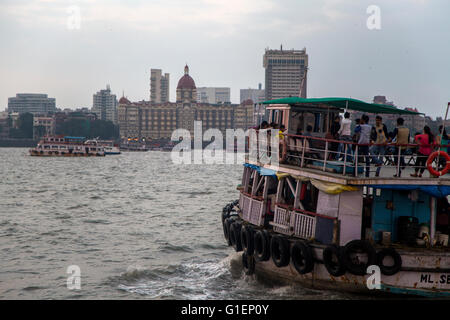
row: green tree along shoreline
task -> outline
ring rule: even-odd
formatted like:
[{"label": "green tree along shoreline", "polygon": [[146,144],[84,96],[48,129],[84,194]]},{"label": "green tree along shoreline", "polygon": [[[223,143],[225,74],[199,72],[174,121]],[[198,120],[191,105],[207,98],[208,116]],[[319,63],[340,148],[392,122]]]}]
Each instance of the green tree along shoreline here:
[{"label": "green tree along shoreline", "polygon": [[62,124],[56,131],[55,133],[59,135],[76,136],[80,136],[88,138],[96,138],[98,137],[102,139],[117,139],[119,136],[119,128],[110,121],[100,120],[95,120],[91,121],[82,119],[69,119]]},{"label": "green tree along shoreline", "polygon": [[[92,120],[84,118],[70,118],[56,125],[55,133],[56,135],[75,136],[80,136],[88,138],[95,138],[115,140],[119,138],[119,127],[110,121],[100,120]],[[19,115],[16,128],[12,127],[12,121],[9,122],[9,138],[14,139],[33,139],[33,115],[30,113],[24,113]],[[37,130],[39,136],[45,132],[45,127],[39,126],[34,130]]]},{"label": "green tree along shoreline", "polygon": [[119,138],[119,126],[115,125],[111,121],[99,120],[95,120],[91,121],[82,119],[69,119],[62,124],[61,127],[56,130],[56,134],[61,134],[67,136],[73,136],[91,138],[111,139],[115,139]]},{"label": "green tree along shoreline", "polygon": [[10,126],[9,132],[9,136],[10,138],[19,139],[32,139],[33,137],[33,115],[30,113],[22,113],[24,114],[20,114],[18,120],[17,124],[17,128],[11,128]]}]

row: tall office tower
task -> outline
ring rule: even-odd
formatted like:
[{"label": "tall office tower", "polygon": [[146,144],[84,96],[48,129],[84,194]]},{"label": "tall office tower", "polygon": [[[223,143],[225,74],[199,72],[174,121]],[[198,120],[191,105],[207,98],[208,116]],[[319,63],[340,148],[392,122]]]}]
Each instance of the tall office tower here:
[{"label": "tall office tower", "polygon": [[117,124],[117,109],[118,103],[115,95],[111,93],[110,86],[107,84],[107,88],[99,91],[93,95],[93,103],[92,112],[96,113],[98,120],[107,120],[111,121],[115,124]]},{"label": "tall office tower", "polygon": [[154,103],[164,103],[169,101],[169,73],[165,73],[163,77],[161,69],[151,69],[150,88],[150,101]]},{"label": "tall office tower", "polygon": [[49,112],[56,112],[55,98],[48,98],[47,94],[36,94],[25,93],[21,94],[16,94],[16,97],[12,97],[8,98],[8,111],[10,112],[25,113],[29,112],[34,115],[41,114],[46,114]]},{"label": "tall office tower", "polygon": [[230,103],[230,88],[226,87],[197,87],[197,102],[200,103],[218,104],[223,103]]},{"label": "tall office tower", "polygon": [[[307,98],[307,80],[308,56],[306,53],[306,47],[302,50],[283,50],[282,45],[280,50],[276,50],[266,49],[263,60],[263,65],[265,69],[265,92],[267,100],[289,97],[290,96]],[[301,85],[303,90],[300,91]]]},{"label": "tall office tower", "polygon": [[251,100],[255,103],[260,103],[264,101],[265,99],[265,92],[266,91],[261,88],[261,82],[260,84],[259,82],[258,89],[250,89],[252,88],[246,89],[240,89],[240,100],[241,104],[242,102],[250,99]]}]

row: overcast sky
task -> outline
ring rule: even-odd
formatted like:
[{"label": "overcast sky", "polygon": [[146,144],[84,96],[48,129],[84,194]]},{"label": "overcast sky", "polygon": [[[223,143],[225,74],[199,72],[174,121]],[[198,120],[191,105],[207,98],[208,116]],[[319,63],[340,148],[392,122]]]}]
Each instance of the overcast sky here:
[{"label": "overcast sky", "polygon": [[[308,97],[351,97],[371,102],[374,95],[385,95],[399,107],[415,107],[433,117],[443,116],[450,94],[450,0],[373,0],[369,1],[339,0],[162,0],[150,1],[128,0],[0,0],[0,37],[2,43],[0,51],[0,110],[7,108],[7,98],[19,93],[46,93],[55,99],[58,108],[92,107],[92,94],[110,84],[112,91],[120,98],[123,90],[131,101],[149,100],[149,80],[151,68],[159,68],[170,74],[170,98],[174,102],[176,86],[186,63],[197,86],[230,86],[232,102],[239,103],[239,88],[257,88],[258,82],[264,84],[263,56],[265,48],[301,49],[305,47],[309,56]],[[369,30],[366,21],[373,15],[366,12],[370,4],[380,8],[380,29]],[[80,28],[76,29],[74,14],[69,8],[74,6],[80,10]]]}]

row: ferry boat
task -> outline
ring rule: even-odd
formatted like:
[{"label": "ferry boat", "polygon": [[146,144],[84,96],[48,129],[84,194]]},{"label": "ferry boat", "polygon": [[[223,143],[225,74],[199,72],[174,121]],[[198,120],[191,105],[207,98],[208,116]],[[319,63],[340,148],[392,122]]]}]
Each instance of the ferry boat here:
[{"label": "ferry boat", "polygon": [[136,151],[145,152],[149,150],[145,143],[138,141],[138,139],[134,139],[128,138],[129,139],[123,141],[120,145],[120,149],[124,151]]},{"label": "ferry boat", "polygon": [[83,137],[61,136],[47,136],[38,142],[37,146],[29,150],[30,156],[49,156],[72,157],[102,156],[105,156],[105,152],[104,147],[98,144],[96,140],[87,140]]},{"label": "ferry boat", "polygon": [[[252,147],[244,164],[242,182],[238,187],[239,199],[225,206],[222,213],[223,231],[227,244],[235,249],[246,274],[287,283],[299,283],[307,287],[373,294],[378,293],[410,294],[431,297],[450,297],[450,248],[448,244],[450,206],[446,198],[450,193],[450,179],[445,173],[450,167],[450,157],[441,152],[447,161],[443,170],[433,169],[439,176],[422,177],[400,176],[401,169],[404,173],[412,169],[400,160],[406,149],[418,145],[387,143],[384,147],[394,151],[385,154],[380,176],[375,176],[372,171],[366,176],[359,154],[368,145],[326,138],[333,119],[345,110],[353,110],[371,114],[415,114],[409,111],[385,105],[373,104],[350,98],[322,98],[308,99],[292,97],[266,102],[270,122],[285,126],[285,163],[276,165],[263,161],[262,154],[268,155],[271,151],[263,148],[255,153]],[[341,144],[341,160],[330,160],[337,152],[334,144]],[[314,127],[311,134],[304,134],[307,125]],[[427,162],[429,170],[433,167],[432,154]],[[372,163],[370,169],[377,169]],[[303,129],[299,135],[297,128]]]},{"label": "ferry boat", "polygon": [[115,144],[113,140],[96,140],[99,145],[103,146],[105,151],[105,155],[117,155],[121,154],[120,148],[118,144]]}]

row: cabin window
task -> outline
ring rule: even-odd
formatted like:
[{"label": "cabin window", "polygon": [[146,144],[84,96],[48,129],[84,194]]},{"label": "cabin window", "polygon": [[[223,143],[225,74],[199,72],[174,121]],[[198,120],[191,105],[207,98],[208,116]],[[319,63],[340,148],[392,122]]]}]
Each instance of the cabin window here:
[{"label": "cabin window", "polygon": [[66,147],[64,146],[60,146],[60,149],[66,149]]},{"label": "cabin window", "polygon": [[45,144],[44,149],[50,149],[50,146],[46,145]]}]

